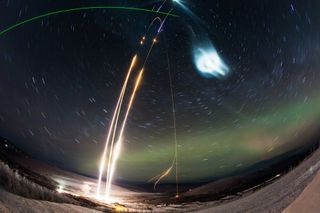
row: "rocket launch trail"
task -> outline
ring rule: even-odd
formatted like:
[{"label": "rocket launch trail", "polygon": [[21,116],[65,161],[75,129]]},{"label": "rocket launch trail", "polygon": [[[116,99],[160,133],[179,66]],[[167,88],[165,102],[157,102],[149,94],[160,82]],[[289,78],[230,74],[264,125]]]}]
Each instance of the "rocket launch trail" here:
[{"label": "rocket launch trail", "polygon": [[[157,37],[160,32],[157,32],[156,36],[153,39],[146,56],[142,67],[139,72],[136,79],[134,88],[130,96],[129,102],[125,111],[122,121],[118,121],[121,116],[123,101],[125,96],[128,85],[129,80],[136,63],[138,57],[137,54],[133,57],[130,67],[128,71],[121,90],[114,112],[108,132],[107,138],[105,142],[105,147],[100,161],[97,192],[97,199],[104,199],[108,201],[110,197],[111,186],[116,166],[117,159],[118,159],[121,151],[121,147],[123,142],[123,135],[129,113],[132,107],[138,88],[141,83],[142,77],[145,69],[144,67],[154,46],[157,41]],[[106,169],[106,185],[105,194],[102,196],[101,190],[102,180]],[[143,45],[145,40],[146,40],[146,36],[144,36],[140,42],[141,45]],[[163,22],[162,20],[159,30],[163,27]],[[119,131],[116,130],[120,124],[121,126]]]},{"label": "rocket launch trail", "polygon": [[[129,114],[133,104],[138,88],[141,83],[146,64],[154,46],[158,40],[158,36],[162,31],[167,18],[172,13],[172,8],[163,19],[159,17],[154,18],[148,27],[146,32],[140,41],[141,47],[145,44],[149,30],[154,25],[155,21],[159,20],[160,24],[156,31],[156,35],[152,39],[152,41],[142,64],[142,67],[137,75],[134,86],[130,96],[129,100],[123,115],[123,102],[126,95],[127,88],[138,57],[138,52],[133,58],[122,87],[112,118],[101,159],[100,160],[99,173],[97,187],[97,198],[107,200],[105,201],[110,201],[110,194],[117,161],[120,155],[124,136],[123,135]],[[176,196],[178,196],[178,180],[177,149],[174,105],[171,75],[170,77],[170,81],[173,112],[175,141],[175,154],[171,166],[163,173],[157,176],[153,179],[155,180],[154,187],[165,177],[169,175],[175,165],[177,190]],[[106,175],[105,193],[103,195],[101,191],[102,180],[104,175]],[[166,1],[164,1],[158,10],[159,11]],[[118,130],[119,125],[122,127]]]},{"label": "rocket launch trail", "polygon": [[138,55],[135,55],[132,60],[129,70],[128,70],[126,78],[122,87],[119,98],[117,102],[116,106],[112,119],[107,137],[105,146],[100,163],[99,172],[98,182],[97,195],[100,196],[101,186],[102,179],[102,175],[104,174],[106,158],[108,148],[111,135],[116,127],[114,124],[117,123],[118,116],[121,108],[123,97],[124,96],[127,85],[129,79],[133,68],[136,62],[137,56]]}]

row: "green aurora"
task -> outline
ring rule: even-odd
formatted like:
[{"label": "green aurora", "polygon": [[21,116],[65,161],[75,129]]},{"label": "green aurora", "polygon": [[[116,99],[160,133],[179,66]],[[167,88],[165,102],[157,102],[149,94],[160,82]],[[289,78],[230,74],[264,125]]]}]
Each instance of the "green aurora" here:
[{"label": "green aurora", "polygon": [[[305,140],[317,133],[320,121],[320,98],[311,99],[307,102],[298,102],[284,106],[279,111],[266,113],[253,119],[249,122],[245,120],[241,121],[241,125],[237,128],[231,127],[222,131],[216,131],[212,129],[206,132],[194,132],[191,134],[178,135],[179,145],[179,176],[182,182],[187,182],[196,179],[200,180],[204,177],[211,178],[217,177],[229,174],[254,164],[262,160],[266,160],[294,149],[305,144]],[[156,145],[150,148],[140,150],[124,149],[121,159],[119,160],[118,175],[126,179],[140,181],[149,179],[151,174],[157,174],[168,167],[172,161],[174,150],[173,145],[169,143],[163,143],[160,139]],[[173,176],[166,178],[167,181],[175,180]]]}]

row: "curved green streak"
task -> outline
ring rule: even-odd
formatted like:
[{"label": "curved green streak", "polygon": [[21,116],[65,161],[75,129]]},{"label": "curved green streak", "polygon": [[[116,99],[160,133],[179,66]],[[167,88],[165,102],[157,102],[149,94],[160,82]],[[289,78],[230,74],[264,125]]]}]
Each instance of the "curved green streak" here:
[{"label": "curved green streak", "polygon": [[178,17],[177,15],[165,12],[149,10],[150,9],[138,8],[134,7],[114,6],[85,6],[87,7],[82,7],[66,9],[55,11],[50,12],[37,16],[24,20],[13,25],[5,29],[0,31],[0,36],[20,26],[42,18],[47,17],[53,15],[71,12],[86,10],[103,9],[125,10],[138,11],[146,12],[150,13],[154,13],[162,15],[174,17]]}]

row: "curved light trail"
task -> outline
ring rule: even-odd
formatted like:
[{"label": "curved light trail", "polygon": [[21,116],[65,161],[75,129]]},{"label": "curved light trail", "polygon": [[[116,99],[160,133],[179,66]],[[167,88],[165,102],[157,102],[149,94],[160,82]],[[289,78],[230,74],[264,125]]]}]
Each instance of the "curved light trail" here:
[{"label": "curved light trail", "polygon": [[[145,58],[145,60],[136,80],[135,86],[131,96],[119,134],[116,143],[115,140],[115,136],[117,132],[118,121],[124,96],[128,81],[130,77],[131,72],[136,62],[137,56],[136,54],[132,60],[131,65],[128,71],[127,76],[122,88],[115,110],[110,127],[106,142],[100,162],[99,171],[97,193],[98,199],[101,194],[101,189],[102,177],[105,171],[106,163],[108,161],[107,169],[106,186],[106,198],[108,198],[110,193],[111,184],[118,157],[119,157],[122,143],[122,137],[128,116],[137,90],[141,82],[142,77],[144,72],[144,66],[146,63],[155,43],[157,42],[157,36],[162,32],[163,28],[165,22],[168,17],[180,17],[176,15],[171,13],[172,9],[168,12],[164,12],[160,11],[160,10],[167,0],[165,0],[162,4],[157,10],[153,10],[142,8],[135,7],[115,6],[88,6],[64,9],[49,12],[20,21],[0,31],[0,37],[11,31],[19,27],[32,22],[51,16],[55,15],[68,13],[88,10],[103,9],[117,10],[136,11],[151,13],[165,16],[163,20],[159,17],[156,17],[151,23],[148,29],[151,27],[156,20],[160,20],[160,26],[157,31],[157,35],[153,39],[151,46]],[[175,163],[177,168],[177,159],[176,155],[172,165],[165,173],[161,174],[155,185],[163,178],[168,175],[171,171]],[[143,44],[145,39],[145,35],[140,42],[140,44]],[[109,155],[108,160],[107,159],[107,155]],[[177,196],[178,194],[178,187],[177,189]]]},{"label": "curved light trail", "polygon": [[[99,171],[98,184],[97,194],[100,195],[101,186],[102,176],[104,172],[105,167],[105,163],[107,155],[108,145],[109,147],[110,140],[112,133],[115,134],[113,130],[114,129],[116,129],[118,117],[119,117],[119,113],[121,108],[123,98],[127,85],[128,81],[130,77],[131,73],[132,70],[135,65],[137,59],[137,55],[136,54],[133,58],[125,80],[118,100],[117,103],[114,114],[113,115],[110,127],[106,141],[106,143],[102,156],[100,163]],[[112,137],[114,141],[114,136],[112,136]],[[117,122],[116,123],[116,124],[113,123]]]},{"label": "curved light trail", "polygon": [[22,21],[18,22],[15,24],[0,31],[0,36],[1,36],[18,27],[49,16],[66,13],[73,12],[88,10],[103,9],[122,10],[133,11],[137,11],[150,13],[168,16],[175,17],[180,17],[176,15],[169,12],[170,13],[164,12],[151,10],[149,9],[133,7],[117,6],[86,6],[84,7],[80,7],[65,9],[63,9],[55,11],[48,12],[41,15],[35,16]]}]

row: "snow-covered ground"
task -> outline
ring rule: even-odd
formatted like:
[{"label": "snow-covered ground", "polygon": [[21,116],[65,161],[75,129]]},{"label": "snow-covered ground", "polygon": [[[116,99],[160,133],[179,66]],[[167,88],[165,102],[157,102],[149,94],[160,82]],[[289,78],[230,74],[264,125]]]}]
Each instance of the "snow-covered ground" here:
[{"label": "snow-covered ground", "polygon": [[[53,196],[53,200],[58,199],[59,203],[53,202],[49,199],[31,199],[23,194],[24,197],[13,194],[0,187],[0,212],[93,212],[113,210],[133,212],[213,212],[217,213],[228,212],[280,212],[284,210],[286,213],[307,212],[313,212],[320,209],[320,172],[320,149],[318,149],[307,159],[294,169],[268,185],[264,187],[243,192],[241,197],[236,196],[216,201],[206,202],[193,202],[179,203],[171,202],[170,199],[162,199],[163,195],[155,193],[148,193],[130,190],[119,186],[114,186],[111,194],[112,202],[97,199],[96,194],[97,183],[95,179],[66,171],[29,159],[14,159],[25,168],[53,181],[56,185],[52,195],[46,191],[46,195]],[[28,184],[32,185],[33,189],[47,191],[41,187],[29,182],[17,174],[13,170],[12,172],[3,164],[4,171],[12,176],[21,180],[23,184]],[[201,190],[207,190],[206,187],[201,187],[193,191],[201,194]],[[71,202],[67,194],[71,194],[75,199]],[[62,200],[56,196],[56,194],[63,196]],[[91,205],[83,205],[87,201]]]},{"label": "snow-covered ground", "polygon": [[87,208],[70,204],[56,203],[47,201],[43,201],[25,198],[20,196],[15,195],[11,193],[7,192],[2,189],[0,189],[0,212],[3,213],[12,213],[10,212],[19,213],[44,213],[48,212],[71,213],[91,213],[100,212],[95,210],[94,210]]},{"label": "snow-covered ground", "polygon": [[[320,213],[320,202],[315,202],[320,200],[320,187],[314,188],[311,186],[320,185],[320,173],[318,172],[320,169],[320,151],[318,148],[308,159],[304,160],[301,164],[278,180],[254,192],[249,193],[238,199],[226,202],[219,205],[214,202],[207,202],[199,208],[193,210],[193,211],[203,213],[212,213],[210,212],[218,213],[241,212],[281,212],[285,210],[285,212],[296,213],[302,212],[301,209],[305,209],[303,212],[313,213],[315,208]],[[308,189],[307,187],[312,188],[304,194],[306,195],[300,194],[304,189]],[[296,206],[296,205],[300,206],[300,210],[289,206],[290,204]],[[307,200],[313,204],[302,203],[301,200]],[[318,205],[315,207],[311,205]],[[299,197],[303,195],[303,198]]]}]

